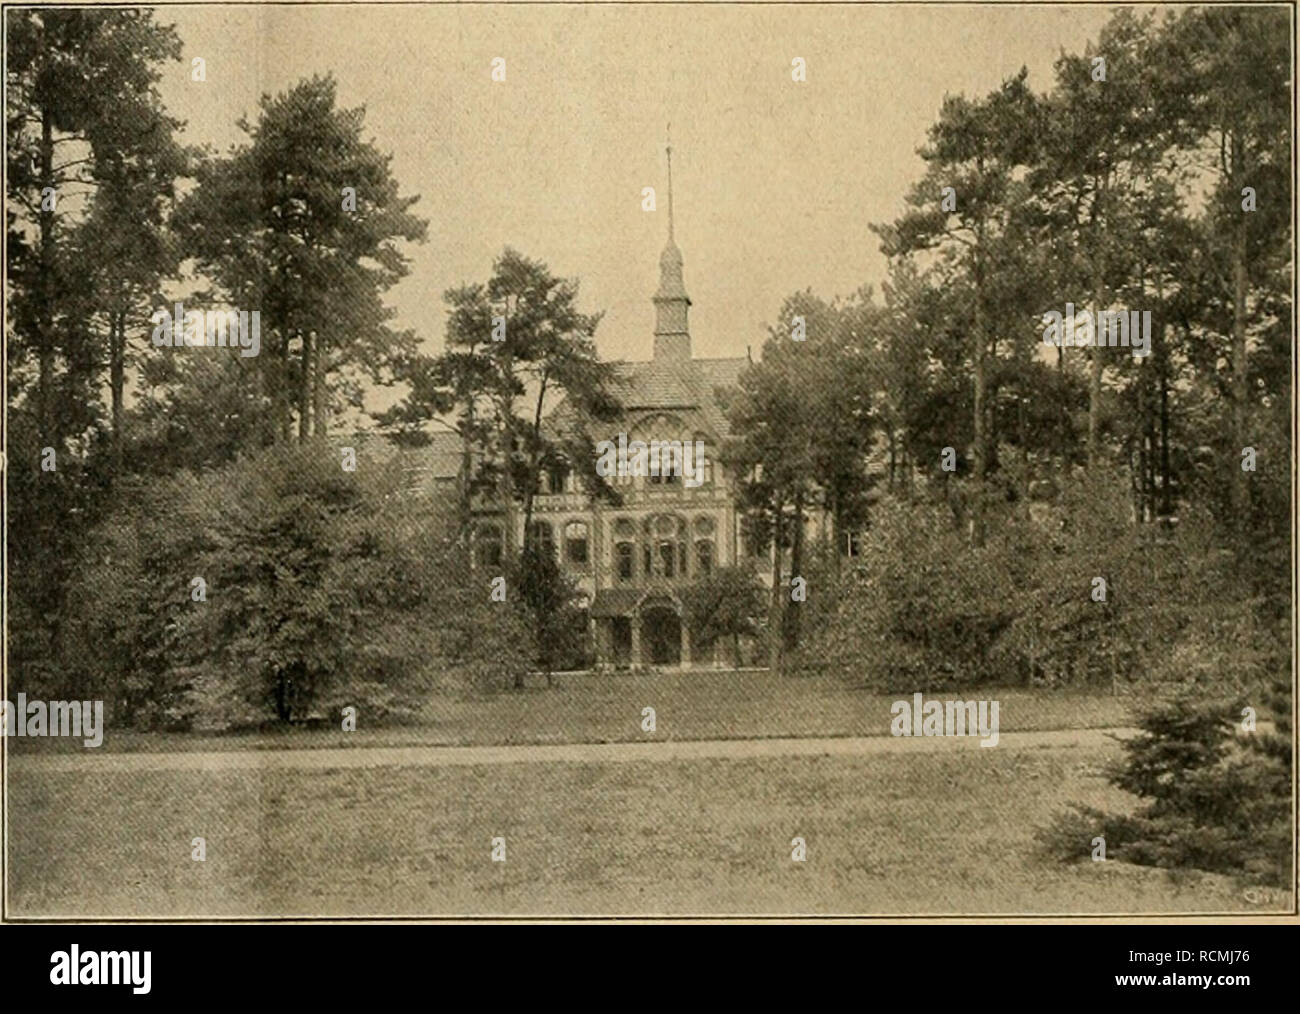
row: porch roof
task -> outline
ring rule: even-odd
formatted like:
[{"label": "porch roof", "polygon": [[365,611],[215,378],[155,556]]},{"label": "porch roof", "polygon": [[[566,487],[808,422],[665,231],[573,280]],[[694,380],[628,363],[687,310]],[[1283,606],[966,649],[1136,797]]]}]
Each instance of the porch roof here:
[{"label": "porch roof", "polygon": [[634,611],[645,593],[644,589],[626,588],[616,588],[612,589],[602,589],[597,592],[590,609],[590,616],[597,618],[604,618],[628,615]]},{"label": "porch roof", "polygon": [[604,618],[630,615],[638,611],[650,599],[653,606],[668,608],[680,614],[682,610],[682,604],[677,594],[670,588],[660,583],[633,588],[599,589],[590,608],[590,615],[594,618]]}]

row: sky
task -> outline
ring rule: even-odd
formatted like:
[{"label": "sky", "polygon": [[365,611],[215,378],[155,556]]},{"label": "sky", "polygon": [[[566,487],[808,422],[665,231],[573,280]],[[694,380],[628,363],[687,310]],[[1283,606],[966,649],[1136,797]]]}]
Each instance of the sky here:
[{"label": "sky", "polygon": [[[365,106],[365,136],[387,154],[403,193],[421,195],[413,211],[430,221],[426,243],[407,247],[412,272],[386,295],[399,327],[411,327],[437,352],[445,327],[444,290],[489,276],[493,259],[508,245],[580,282],[580,308],[605,313],[595,339],[604,359],[650,358],[659,258],[667,233],[665,136],[671,129],[676,240],[684,256],[695,356],[739,356],[760,346],[786,295],[807,288],[829,299],[871,283],[878,291],[886,267],[870,224],[895,219],[923,165],[916,153],[947,94],[984,95],[1026,65],[1032,88],[1050,89],[1053,60],[1094,40],[1112,8],[1095,5],[577,5],[457,6],[359,4],[350,6],[168,6],[157,9],[160,22],[175,24],[185,49],[182,62],[167,65],[159,87],[169,112],[186,122],[183,140],[224,150],[242,139],[236,120],[255,119],[259,94],[280,92],[313,73],[333,73],[343,107]],[[657,211],[642,210],[642,189],[656,187]],[[192,58],[205,60],[206,81],[191,81]],[[791,80],[795,56],[806,60],[806,82]],[[505,58],[505,81],[490,77],[494,57]]]}]

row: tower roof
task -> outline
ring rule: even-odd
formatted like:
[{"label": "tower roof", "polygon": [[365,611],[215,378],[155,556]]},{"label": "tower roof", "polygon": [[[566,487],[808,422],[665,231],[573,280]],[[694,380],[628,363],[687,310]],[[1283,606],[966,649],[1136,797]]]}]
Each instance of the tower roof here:
[{"label": "tower roof", "polygon": [[660,284],[653,298],[656,311],[654,360],[690,361],[691,347],[688,320],[688,311],[691,301],[685,290],[683,276],[683,256],[674,239],[674,214],[671,163],[672,148],[670,142],[667,147],[668,189],[668,239],[660,257]]}]

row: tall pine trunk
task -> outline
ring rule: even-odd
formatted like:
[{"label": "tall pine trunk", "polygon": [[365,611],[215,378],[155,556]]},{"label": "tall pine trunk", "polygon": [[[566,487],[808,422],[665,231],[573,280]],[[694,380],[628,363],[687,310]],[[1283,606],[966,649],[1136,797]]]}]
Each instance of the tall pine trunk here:
[{"label": "tall pine trunk", "polygon": [[316,333],[314,337],[313,376],[313,404],[312,408],[313,426],[313,435],[317,438],[324,438],[327,434],[328,425],[326,399],[327,354],[323,335]]},{"label": "tall pine trunk", "polygon": [[287,443],[291,440],[290,380],[289,363],[290,359],[289,348],[289,333],[286,331],[281,333],[281,341],[276,358],[276,380],[273,391],[275,416],[279,442]]},{"label": "tall pine trunk", "polygon": [[975,316],[973,361],[974,375],[973,436],[974,448],[973,498],[970,537],[974,546],[982,546],[984,542],[984,487],[985,473],[988,457],[988,439],[985,415],[986,377],[986,356],[987,342],[984,332],[984,315],[980,293],[982,286],[982,272],[977,270],[977,290],[975,302]]},{"label": "tall pine trunk", "polygon": [[[1233,328],[1232,332],[1233,402],[1233,423],[1234,455],[1239,455],[1251,442],[1249,431],[1249,380],[1246,335],[1248,284],[1248,256],[1247,213],[1239,212],[1236,218],[1233,248]],[[1233,468],[1232,501],[1233,513],[1238,524],[1245,525],[1249,504],[1248,474],[1238,466]],[[1240,182],[1244,177],[1241,171],[1242,159],[1242,142],[1235,133],[1232,138],[1232,166]],[[1237,194],[1242,187],[1234,185]]]},{"label": "tall pine trunk", "polygon": [[125,348],[126,310],[120,309],[110,314],[109,327],[111,410],[111,445],[115,471],[121,470],[123,451]]},{"label": "tall pine trunk", "polygon": [[774,517],[772,543],[773,551],[771,600],[769,622],[769,667],[773,673],[780,672],[782,639],[781,636],[782,617],[781,598],[781,579],[782,573],[781,560],[782,522],[784,503],[778,498],[774,498]]},{"label": "tall pine trunk", "polygon": [[786,617],[784,649],[787,653],[792,652],[798,647],[801,625],[801,610],[803,603],[793,599],[793,580],[797,577],[802,577],[804,542],[804,493],[801,488],[796,494],[794,504],[794,529],[792,537],[791,579],[792,583],[791,595],[785,596],[785,605]]},{"label": "tall pine trunk", "polygon": [[1093,468],[1099,463],[1101,450],[1100,432],[1103,368],[1101,324],[1100,315],[1106,304],[1104,280],[1105,264],[1100,230],[1103,219],[1101,204],[1105,191],[1103,182],[1099,187],[1091,220],[1091,233],[1097,246],[1091,261],[1092,273],[1093,336],[1090,352],[1090,368],[1087,457],[1089,467]]},{"label": "tall pine trunk", "polygon": [[53,163],[54,152],[52,112],[47,107],[42,109],[42,136],[40,150],[40,164],[41,212],[39,218],[40,241],[39,252],[40,262],[39,297],[37,309],[38,353],[38,399],[37,412],[41,440],[56,448],[60,446],[52,404],[52,389],[54,366],[54,337],[53,318],[55,275],[54,266],[54,210],[44,208],[44,190],[55,186]]},{"label": "tall pine trunk", "polygon": [[311,393],[313,373],[312,366],[312,334],[308,332],[302,335],[302,348],[300,374],[298,385],[298,440],[300,444],[306,443],[310,432],[311,404]]}]

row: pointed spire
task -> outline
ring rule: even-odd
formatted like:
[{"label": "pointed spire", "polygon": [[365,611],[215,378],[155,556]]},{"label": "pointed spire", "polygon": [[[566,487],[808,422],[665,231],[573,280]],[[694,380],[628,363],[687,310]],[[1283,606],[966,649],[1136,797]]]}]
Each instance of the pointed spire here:
[{"label": "pointed spire", "polygon": [[683,280],[683,257],[674,240],[674,218],[671,161],[672,149],[670,135],[666,146],[668,165],[668,240],[660,258],[660,286],[653,299],[656,309],[656,319],[654,359],[691,359],[691,352],[687,316],[691,301],[685,290]]},{"label": "pointed spire", "polygon": [[666,127],[666,143],[668,183],[668,232],[669,244],[673,243],[674,239],[673,196],[671,161],[672,151],[670,129],[672,124],[668,123]]}]

